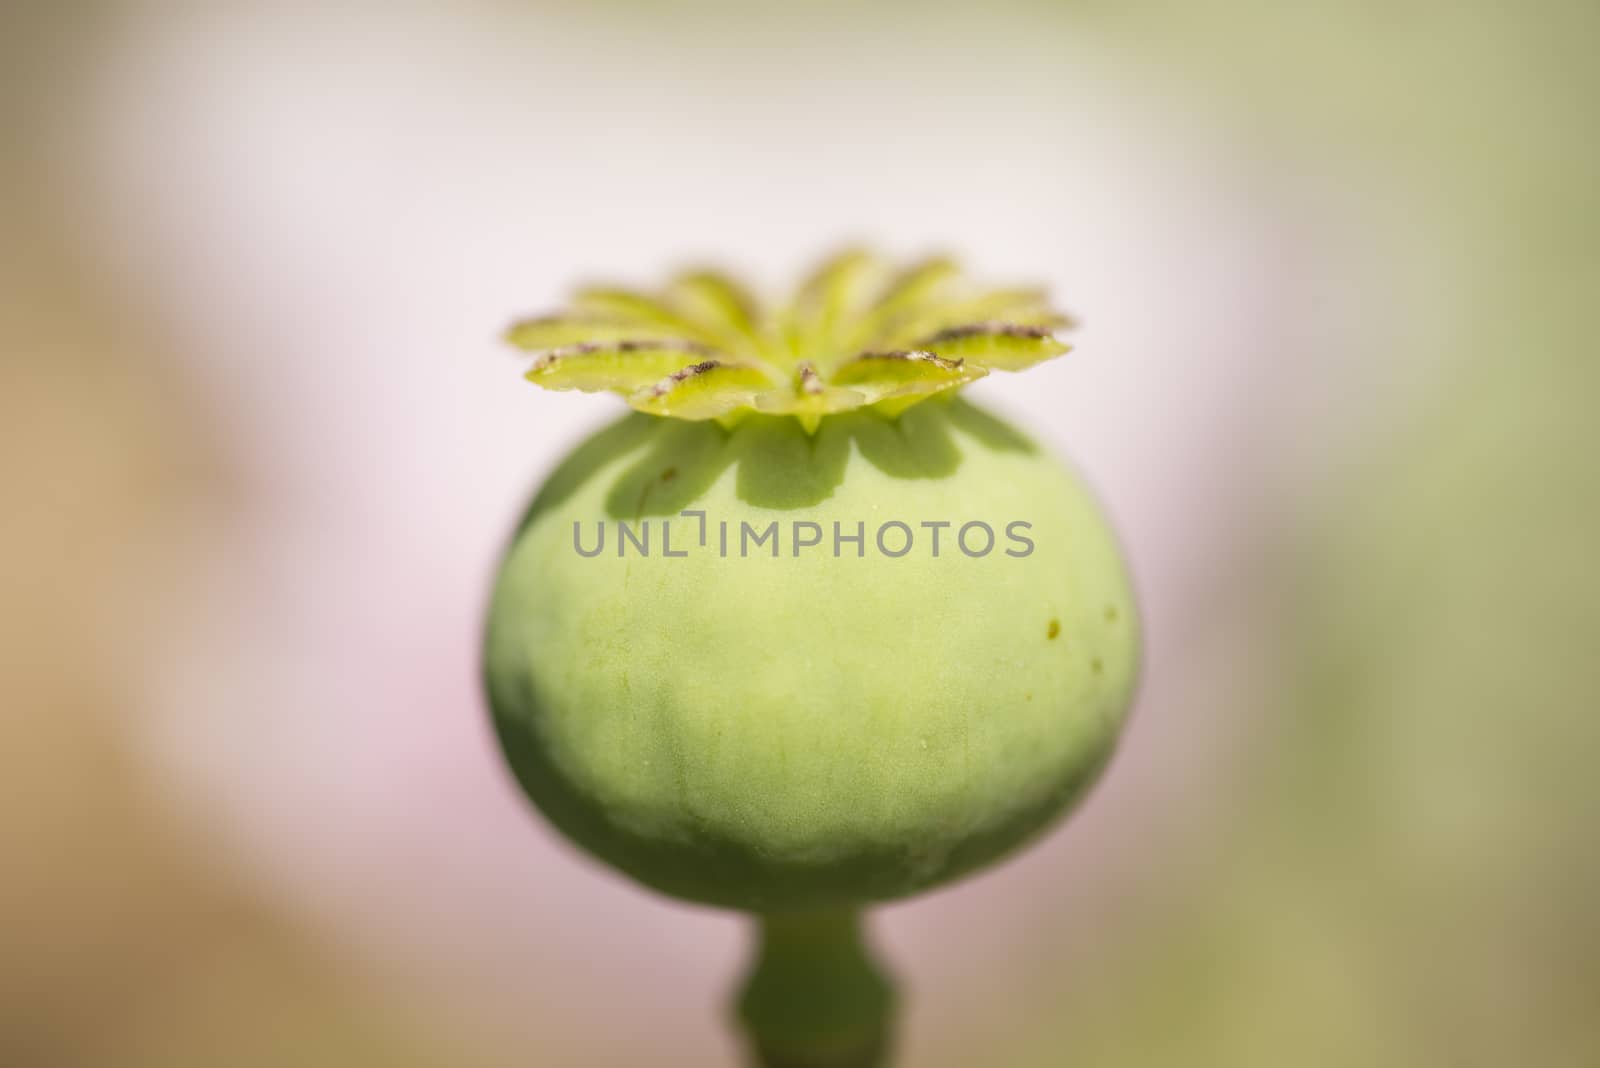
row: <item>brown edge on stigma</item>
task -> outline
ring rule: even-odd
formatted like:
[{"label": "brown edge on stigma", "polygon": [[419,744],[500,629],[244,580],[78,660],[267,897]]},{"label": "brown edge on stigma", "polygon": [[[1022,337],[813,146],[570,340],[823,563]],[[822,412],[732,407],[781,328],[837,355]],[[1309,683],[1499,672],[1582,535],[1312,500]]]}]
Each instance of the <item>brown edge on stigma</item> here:
[{"label": "brown edge on stigma", "polygon": [[894,360],[908,362],[928,362],[947,370],[958,370],[964,365],[964,358],[949,358],[929,351],[918,349],[873,351],[859,353],[854,360]]},{"label": "brown edge on stigma", "polygon": [[992,336],[1022,338],[1038,340],[1053,338],[1054,332],[1047,328],[1003,322],[980,322],[947,328],[938,332],[926,339],[925,344],[933,344],[981,336]]},{"label": "brown edge on stigma", "polygon": [[725,365],[715,359],[707,359],[673,373],[652,387],[652,395],[660,397],[682,382],[688,379],[708,372]]},{"label": "brown edge on stigma", "polygon": [[716,351],[701,343],[686,339],[667,338],[663,339],[624,339],[606,342],[583,342],[550,350],[549,356],[583,355],[604,352],[628,354],[643,350],[657,350],[680,351],[691,354],[710,356]]},{"label": "brown edge on stigma", "polygon": [[813,395],[823,392],[823,384],[814,366],[809,360],[800,364],[798,377],[800,392]]},{"label": "brown edge on stigma", "polygon": [[716,351],[700,343],[684,339],[636,340],[625,339],[611,342],[586,342],[553,348],[545,351],[536,359],[531,369],[535,371],[547,370],[565,358],[590,355],[598,353],[631,354],[641,351],[679,351],[692,356],[710,356]]}]

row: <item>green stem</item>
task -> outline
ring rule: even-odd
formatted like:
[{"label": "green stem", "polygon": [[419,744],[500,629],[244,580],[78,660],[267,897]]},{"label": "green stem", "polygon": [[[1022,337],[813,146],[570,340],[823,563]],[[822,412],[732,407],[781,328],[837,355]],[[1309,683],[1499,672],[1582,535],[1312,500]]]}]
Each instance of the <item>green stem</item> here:
[{"label": "green stem", "polygon": [[884,1068],[888,1064],[895,996],[891,980],[879,969],[862,940],[860,912],[847,909],[766,915],[759,918],[759,948],[737,1000],[737,1011],[751,1045],[752,1064],[758,1068]]}]

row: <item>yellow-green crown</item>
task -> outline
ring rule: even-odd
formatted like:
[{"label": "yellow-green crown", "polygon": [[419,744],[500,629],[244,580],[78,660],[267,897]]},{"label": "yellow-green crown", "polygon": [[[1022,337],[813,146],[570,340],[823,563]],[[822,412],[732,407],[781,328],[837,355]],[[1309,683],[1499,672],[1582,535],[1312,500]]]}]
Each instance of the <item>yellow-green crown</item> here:
[{"label": "yellow-green crown", "polygon": [[1053,333],[1073,325],[1068,317],[1054,310],[1040,288],[984,288],[969,283],[951,260],[938,256],[896,270],[875,256],[854,249],[827,260],[801,286],[792,300],[776,307],[759,302],[736,280],[712,270],[679,273],[661,292],[650,294],[607,285],[579,289],[565,312],[516,322],[505,334],[510,344],[538,354],[526,377],[546,389],[620,393],[633,408],[653,415],[731,422],[752,411],[797,417],[811,431],[824,415],[870,406],[890,416],[921,400],[966,385],[993,370],[1017,371],[1069,350]]}]

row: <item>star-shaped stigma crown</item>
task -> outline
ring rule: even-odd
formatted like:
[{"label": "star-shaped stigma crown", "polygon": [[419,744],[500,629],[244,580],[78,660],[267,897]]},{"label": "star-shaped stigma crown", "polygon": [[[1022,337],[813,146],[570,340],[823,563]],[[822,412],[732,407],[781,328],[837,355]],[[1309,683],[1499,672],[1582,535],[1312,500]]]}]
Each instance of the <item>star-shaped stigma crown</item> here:
[{"label": "star-shaped stigma crown", "polygon": [[1053,332],[1074,325],[1036,288],[984,288],[969,283],[952,260],[935,256],[897,270],[870,253],[850,249],[824,262],[785,304],[761,304],[736,280],[712,269],[681,272],[656,294],[609,286],[581,287],[563,312],[516,322],[505,332],[508,343],[537,355],[525,377],[548,390],[615,391],[637,410],[660,416],[731,423],[751,412],[796,416],[810,432],[827,415],[869,406],[888,415],[999,370],[1016,371],[1069,351]]}]

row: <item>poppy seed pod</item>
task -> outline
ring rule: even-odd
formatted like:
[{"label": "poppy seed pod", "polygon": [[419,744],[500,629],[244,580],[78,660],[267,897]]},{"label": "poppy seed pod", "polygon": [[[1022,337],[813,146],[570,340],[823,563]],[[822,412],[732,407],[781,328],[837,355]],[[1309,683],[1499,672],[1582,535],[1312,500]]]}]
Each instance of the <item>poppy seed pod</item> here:
[{"label": "poppy seed pod", "polygon": [[486,641],[486,681],[496,729],[511,769],[535,805],[575,844],[647,886],[676,897],[769,916],[768,944],[742,1006],[765,1063],[880,1063],[884,998],[852,996],[861,1013],[805,1003],[791,979],[836,935],[843,955],[822,971],[847,989],[850,973],[881,994],[849,923],[816,921],[926,889],[982,867],[1036,835],[1080,798],[1110,757],[1132,695],[1140,648],[1127,570],[1101,510],[1078,477],[1020,431],[956,395],[961,386],[994,370],[1017,370],[1066,350],[1053,333],[1066,324],[1033,290],[968,290],[944,259],[889,273],[874,258],[851,252],[826,264],[787,306],[765,312],[730,279],[703,271],[682,276],[657,298],[609,288],[582,291],[569,313],[514,325],[510,340],[539,352],[528,377],[545,387],[619,391],[636,410],[575,448],[536,495],[507,553],[492,599]]}]

